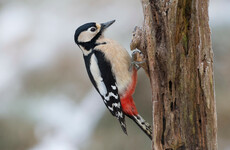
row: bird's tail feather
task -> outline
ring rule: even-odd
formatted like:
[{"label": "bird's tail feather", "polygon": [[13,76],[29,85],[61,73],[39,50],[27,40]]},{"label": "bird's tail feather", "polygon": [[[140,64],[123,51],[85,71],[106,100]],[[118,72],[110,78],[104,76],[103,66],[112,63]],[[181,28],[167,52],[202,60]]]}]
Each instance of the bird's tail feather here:
[{"label": "bird's tail feather", "polygon": [[129,116],[141,129],[142,129],[151,140],[152,140],[152,129],[149,123],[148,123],[138,114],[139,115]]},{"label": "bird's tail feather", "polygon": [[125,121],[123,121],[119,120],[121,127],[123,131],[126,135],[128,135],[127,132],[126,125]]},{"label": "bird's tail feather", "polygon": [[120,116],[118,114],[117,117],[118,115],[117,119],[118,119],[122,129],[125,134],[128,135],[127,132],[126,126],[125,117],[124,113],[122,112]]}]

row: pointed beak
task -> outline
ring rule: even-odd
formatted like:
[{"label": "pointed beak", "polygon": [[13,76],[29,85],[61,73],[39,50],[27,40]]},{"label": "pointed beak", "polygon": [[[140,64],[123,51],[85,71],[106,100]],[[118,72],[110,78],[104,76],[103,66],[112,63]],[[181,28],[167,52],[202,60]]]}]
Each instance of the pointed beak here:
[{"label": "pointed beak", "polygon": [[108,22],[102,23],[101,24],[101,30],[104,30],[110,26],[116,21],[114,20]]}]

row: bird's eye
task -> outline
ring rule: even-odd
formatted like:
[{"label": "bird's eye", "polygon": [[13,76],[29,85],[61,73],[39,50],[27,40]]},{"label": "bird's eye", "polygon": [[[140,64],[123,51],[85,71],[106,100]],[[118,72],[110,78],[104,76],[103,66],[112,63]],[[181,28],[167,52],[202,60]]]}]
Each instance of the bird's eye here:
[{"label": "bird's eye", "polygon": [[95,26],[94,28],[93,26],[90,30],[91,32],[95,32],[96,30]]}]

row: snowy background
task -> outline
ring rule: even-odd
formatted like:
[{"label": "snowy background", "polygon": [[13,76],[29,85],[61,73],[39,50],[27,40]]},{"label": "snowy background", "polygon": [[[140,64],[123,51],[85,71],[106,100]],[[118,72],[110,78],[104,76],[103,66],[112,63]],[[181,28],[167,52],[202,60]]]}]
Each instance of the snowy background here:
[{"label": "snowy background", "polygon": [[[106,110],[102,101],[97,93],[92,87],[85,70],[81,50],[74,44],[73,36],[76,28],[84,23],[93,21],[100,22],[104,22],[116,19],[116,21],[106,33],[106,36],[115,39],[129,50],[129,45],[133,28],[137,25],[141,26],[143,20],[142,9],[139,0],[96,0],[68,0],[64,1],[44,0],[0,0],[0,150],[67,150],[138,149],[146,150],[150,149],[151,142],[147,138],[132,121],[127,120],[129,137],[123,134],[119,124],[116,119],[111,117],[110,113]],[[215,55],[215,68],[216,90],[219,134],[218,135],[219,149],[230,150],[230,111],[229,107],[230,93],[230,9],[230,0],[212,0],[210,3],[210,24],[212,31],[213,47]],[[151,123],[151,104],[150,91],[146,91],[150,85],[145,77],[143,71],[139,71],[139,78],[143,81],[138,83],[138,87],[134,96],[140,113]],[[142,95],[147,95],[143,99]]]}]

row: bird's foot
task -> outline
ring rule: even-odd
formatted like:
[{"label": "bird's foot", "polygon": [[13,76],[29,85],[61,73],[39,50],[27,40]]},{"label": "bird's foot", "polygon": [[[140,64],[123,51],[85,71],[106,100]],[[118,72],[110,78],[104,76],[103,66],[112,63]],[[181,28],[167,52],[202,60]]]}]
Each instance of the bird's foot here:
[{"label": "bird's foot", "polygon": [[132,55],[131,62],[131,66],[130,64],[129,70],[131,71],[134,66],[138,71],[140,69],[140,65],[146,62],[146,60],[144,54],[139,50],[133,50]]}]

